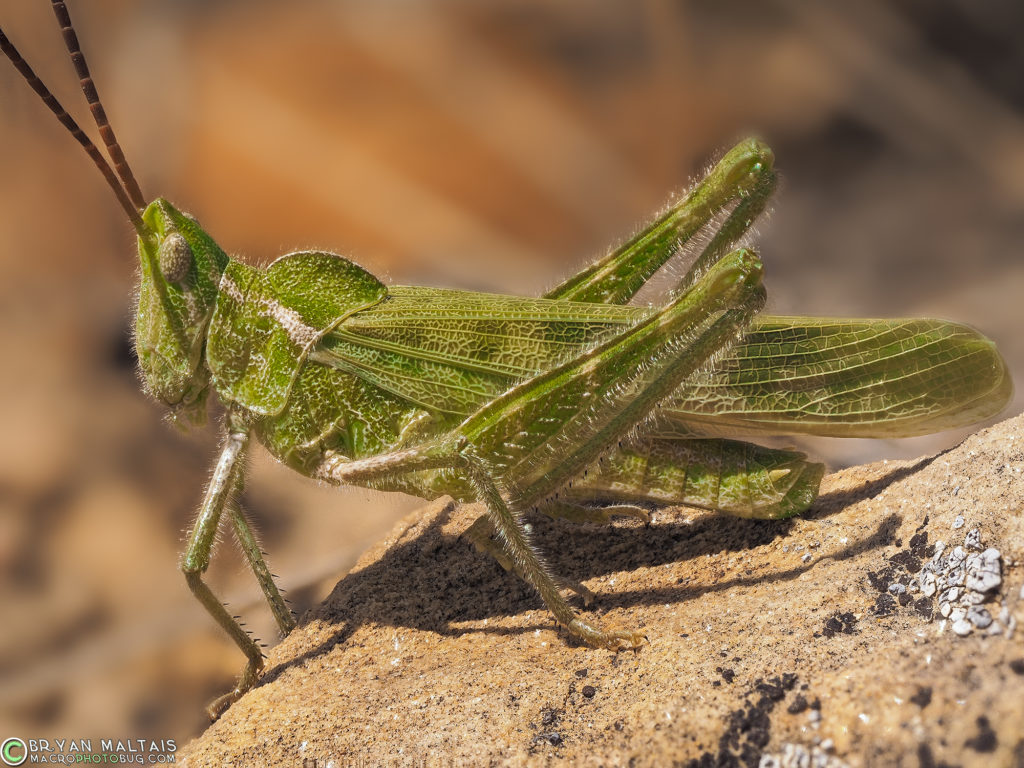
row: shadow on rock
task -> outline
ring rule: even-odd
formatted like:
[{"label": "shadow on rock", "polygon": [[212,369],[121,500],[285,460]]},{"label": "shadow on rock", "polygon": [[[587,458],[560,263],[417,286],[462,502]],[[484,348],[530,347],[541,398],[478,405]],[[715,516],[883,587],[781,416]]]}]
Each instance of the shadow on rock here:
[{"label": "shadow on rock", "polygon": [[855,488],[821,494],[807,512],[803,515],[803,519],[821,519],[835,514],[861,501],[877,496],[895,483],[912,475],[928,466],[934,461],[949,451],[944,451],[931,456],[922,458],[907,466],[894,468],[880,477],[863,483]]},{"label": "shadow on rock", "polygon": [[[276,679],[284,671],[346,642],[363,623],[418,629],[449,636],[475,632],[518,634],[552,626],[548,619],[536,626],[504,627],[455,627],[451,625],[515,615],[541,607],[540,599],[532,587],[474,548],[469,539],[443,532],[452,511],[448,509],[413,524],[381,558],[343,578],[320,607],[305,617],[303,623],[318,620],[336,628],[331,636],[312,649],[265,673],[262,684]],[[693,520],[680,519],[649,525],[630,523],[615,526],[577,525],[540,516],[532,520],[533,535],[555,573],[580,582],[618,572],[675,563],[761,547],[787,535],[795,523],[791,520],[763,521],[741,519],[718,513],[707,513]],[[673,572],[674,583],[658,588],[596,595],[596,610],[685,602],[728,589],[796,579],[822,558],[845,559],[888,544],[901,519],[893,513],[878,523],[873,532],[839,550],[787,569],[725,578],[714,583],[690,584]],[[911,467],[898,469],[855,490],[831,496],[817,514],[836,514],[840,507],[872,495],[922,466],[920,462]]]}]

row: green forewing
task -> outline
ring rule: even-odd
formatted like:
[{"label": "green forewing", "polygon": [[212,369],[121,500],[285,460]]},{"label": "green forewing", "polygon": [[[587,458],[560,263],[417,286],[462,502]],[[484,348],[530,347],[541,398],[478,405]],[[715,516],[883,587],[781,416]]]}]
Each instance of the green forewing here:
[{"label": "green forewing", "polygon": [[1005,365],[992,342],[965,325],[930,319],[896,319],[878,320],[795,317],[764,317],[711,369],[692,377],[663,412],[669,424],[659,425],[659,433],[691,434],[720,435],[765,432],[799,433],[853,437],[907,437],[966,425],[996,415],[1009,399],[1013,387]]},{"label": "green forewing", "polygon": [[[874,437],[915,435],[968,424],[996,414],[1010,397],[1011,383],[1004,364],[992,342],[967,326],[930,319],[841,319],[764,316],[709,369],[692,375],[662,410],[657,432],[669,436],[720,435],[766,432]],[[387,300],[352,316],[324,338],[313,359],[353,374],[430,411],[467,416],[521,380],[545,371],[650,315],[648,308],[523,298],[421,288],[393,288]]]},{"label": "green forewing", "polygon": [[547,370],[647,316],[650,311],[630,307],[526,298],[437,289],[399,287],[390,289],[387,300],[351,316],[325,338],[313,359],[352,373],[427,410],[466,416],[511,387],[515,382]]},{"label": "green forewing", "polygon": [[209,334],[207,357],[218,392],[223,398],[262,415],[277,414],[285,405],[295,379],[310,349],[321,337],[349,315],[379,302],[387,293],[385,286],[371,274],[341,256],[320,252],[302,252],[283,256],[263,271],[232,261],[225,270]]}]

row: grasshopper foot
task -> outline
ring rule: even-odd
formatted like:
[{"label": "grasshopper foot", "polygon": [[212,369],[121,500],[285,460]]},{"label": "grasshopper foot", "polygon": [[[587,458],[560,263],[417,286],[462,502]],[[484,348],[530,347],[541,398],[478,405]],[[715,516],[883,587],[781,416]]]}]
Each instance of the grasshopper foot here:
[{"label": "grasshopper foot", "polygon": [[230,706],[252,688],[257,680],[263,668],[262,657],[258,663],[251,660],[246,666],[238,682],[233,690],[213,700],[206,708],[206,712],[212,722],[216,721]]},{"label": "grasshopper foot", "polygon": [[569,623],[568,628],[570,632],[585,641],[588,645],[606,648],[616,651],[639,649],[646,641],[646,637],[643,633],[624,630],[605,630],[577,618]]}]

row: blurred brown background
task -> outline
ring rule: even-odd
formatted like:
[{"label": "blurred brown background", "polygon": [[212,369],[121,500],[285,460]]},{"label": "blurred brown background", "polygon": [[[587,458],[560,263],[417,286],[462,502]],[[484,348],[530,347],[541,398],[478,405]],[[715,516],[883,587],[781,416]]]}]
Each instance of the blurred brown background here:
[{"label": "blurred brown background", "polygon": [[[1024,16],[1019,3],[915,0],[829,4],[774,0],[761,3],[633,2],[211,2],[97,0],[68,3],[106,107],[146,195],[164,195],[196,215],[225,249],[258,264],[292,248],[315,246],[337,250],[391,280],[537,294],[635,228],[737,138],[754,131],[773,145],[785,182],[760,236],[772,312],[841,315],[938,315],[972,323],[997,341],[1020,383],[1023,377],[1024,228],[1024,51],[1018,42]],[[139,393],[128,341],[135,266],[131,231],[95,169],[8,66],[0,68],[0,477],[0,597],[7,620],[0,638],[0,737],[190,737],[204,725],[200,705],[229,686],[243,659],[193,601],[175,565],[215,451],[213,430],[184,437],[161,422],[162,412]],[[359,490],[327,491],[258,454],[244,503],[263,533],[273,568],[300,608],[321,599],[364,548],[418,501]],[[88,117],[46,2],[7,0],[0,24],[84,126]],[[814,448],[834,465],[924,453],[955,442],[957,434],[908,441],[825,441]],[[224,545],[211,577],[218,590],[269,638],[269,618],[233,547]]]}]

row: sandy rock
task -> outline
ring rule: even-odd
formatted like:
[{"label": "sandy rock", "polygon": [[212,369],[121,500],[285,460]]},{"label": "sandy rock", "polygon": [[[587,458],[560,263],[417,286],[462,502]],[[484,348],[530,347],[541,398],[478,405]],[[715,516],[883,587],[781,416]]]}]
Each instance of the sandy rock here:
[{"label": "sandy rock", "polygon": [[[650,641],[642,650],[617,654],[580,646],[557,627],[530,588],[459,538],[481,510],[436,502],[409,516],[343,579],[324,603],[304,617],[299,628],[272,651],[263,681],[178,757],[188,766],[493,764],[498,765],[781,765],[809,760],[834,766],[1017,766],[1024,761],[1024,633],[1015,628],[1024,617],[1024,416],[973,435],[955,449],[924,459],[859,466],[826,477],[819,502],[800,519],[771,522],[746,521],[692,509],[659,510],[648,527],[633,520],[602,526],[533,520],[534,532],[556,572],[584,582],[598,597],[589,611],[609,626],[642,628]],[[944,563],[945,572],[978,552],[974,573],[1001,573],[997,587],[985,576],[979,603],[955,604],[962,627],[941,616],[932,561]]]}]

